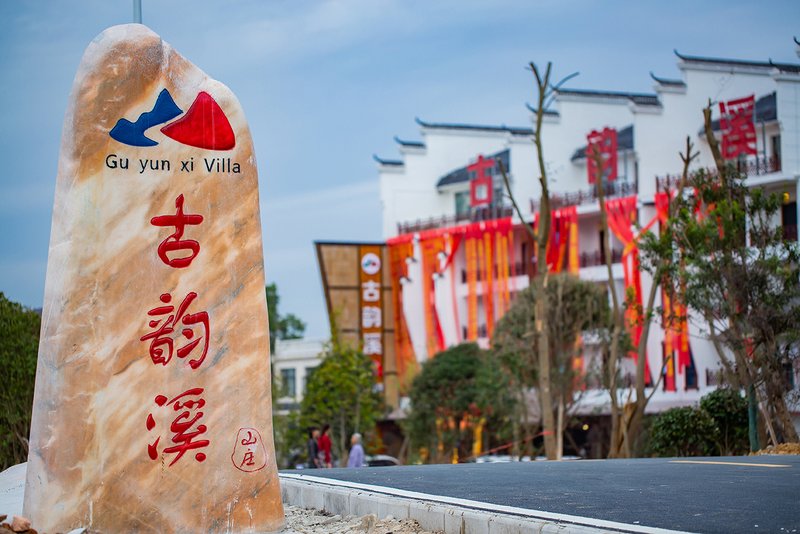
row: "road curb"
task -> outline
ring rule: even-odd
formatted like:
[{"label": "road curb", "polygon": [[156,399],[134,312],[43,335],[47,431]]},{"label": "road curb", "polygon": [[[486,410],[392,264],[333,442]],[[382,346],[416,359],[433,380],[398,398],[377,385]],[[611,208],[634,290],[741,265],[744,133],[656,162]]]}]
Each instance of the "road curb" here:
[{"label": "road curb", "polygon": [[380,520],[390,515],[396,519],[416,519],[425,530],[443,531],[447,534],[519,534],[526,533],[567,534],[627,533],[638,534],[674,534],[680,531],[620,523],[584,517],[511,507],[402,490],[393,488],[355,483],[302,474],[279,473],[283,503],[304,508],[311,508],[342,516],[375,514]]}]

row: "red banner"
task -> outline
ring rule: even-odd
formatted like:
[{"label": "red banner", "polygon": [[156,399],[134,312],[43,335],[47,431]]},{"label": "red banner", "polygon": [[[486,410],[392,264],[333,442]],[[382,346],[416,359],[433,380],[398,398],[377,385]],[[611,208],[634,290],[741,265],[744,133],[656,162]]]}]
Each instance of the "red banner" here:
[{"label": "red banner", "polygon": [[[623,272],[626,295],[629,291],[633,291],[633,299],[625,299],[625,312],[626,324],[631,336],[633,347],[629,355],[634,361],[638,360],[638,347],[641,337],[643,320],[641,316],[642,304],[642,294],[638,248],[632,226],[636,220],[637,210],[637,197],[633,195],[628,197],[606,200],[606,209],[609,228],[624,246],[622,257]],[[646,360],[645,380],[647,384],[651,383],[649,365]]]},{"label": "red banner", "polygon": [[[593,130],[587,136],[587,144],[586,151],[588,180],[591,185],[597,182],[602,184],[604,180],[598,180],[598,178],[603,178],[609,182],[617,178],[618,157],[617,130],[607,127],[600,131]],[[599,169],[594,157],[595,150],[599,153],[602,161]]]},{"label": "red banner", "polygon": [[721,152],[724,159],[736,159],[740,154],[751,155],[757,155],[756,131],[754,123],[755,101],[755,95],[719,103],[720,114],[720,127],[722,134]]},{"label": "red banner", "polygon": [[486,171],[494,168],[495,164],[495,159],[485,159],[483,155],[479,155],[477,161],[466,167],[471,176],[470,183],[470,203],[471,207],[478,207],[491,205],[493,198],[493,179],[491,174],[487,175]]},{"label": "red banner", "polygon": [[406,259],[413,256],[413,247],[411,242],[395,243],[389,246],[392,291],[394,296],[393,308],[394,314],[394,333],[396,364],[401,390],[405,391],[410,384],[410,380],[417,371],[417,364],[406,321],[403,306],[403,280],[407,280],[408,276]]}]

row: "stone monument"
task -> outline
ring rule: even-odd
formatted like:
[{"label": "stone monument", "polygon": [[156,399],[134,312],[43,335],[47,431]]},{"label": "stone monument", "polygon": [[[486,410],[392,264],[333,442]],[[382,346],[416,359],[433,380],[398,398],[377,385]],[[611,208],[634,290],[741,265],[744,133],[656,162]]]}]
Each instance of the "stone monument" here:
[{"label": "stone monument", "polygon": [[76,76],[64,124],[51,233],[24,508],[36,528],[50,533],[84,527],[101,532],[263,532],[281,529],[284,519],[274,454],[270,386],[269,345],[256,165],[251,136],[240,104],[227,87],[209,77],[141,24],[111,27],[88,46]]}]

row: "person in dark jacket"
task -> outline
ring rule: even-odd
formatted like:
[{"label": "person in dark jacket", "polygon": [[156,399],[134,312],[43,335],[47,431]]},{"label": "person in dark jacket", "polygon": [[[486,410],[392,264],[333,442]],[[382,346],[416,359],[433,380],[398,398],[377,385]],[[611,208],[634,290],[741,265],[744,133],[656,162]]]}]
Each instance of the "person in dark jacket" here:
[{"label": "person in dark jacket", "polygon": [[309,427],[308,432],[309,438],[307,442],[307,449],[308,457],[307,468],[317,468],[321,467],[319,457],[318,439],[319,435],[319,429],[316,427]]}]

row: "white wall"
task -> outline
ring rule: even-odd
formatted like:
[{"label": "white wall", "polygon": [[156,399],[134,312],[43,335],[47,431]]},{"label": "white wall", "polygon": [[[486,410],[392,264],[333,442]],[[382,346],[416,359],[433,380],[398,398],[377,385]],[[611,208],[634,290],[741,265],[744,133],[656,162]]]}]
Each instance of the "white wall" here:
[{"label": "white wall", "polygon": [[[687,134],[701,155],[694,168],[714,166],[705,138],[699,132],[703,123],[702,110],[709,100],[717,102],[755,94],[756,99],[775,91],[777,95],[778,123],[767,125],[767,156],[773,156],[769,138],[779,133],[781,137],[782,167],[780,172],[752,178],[752,183],[790,191],[790,197],[796,200],[800,175],[800,75],[780,73],[768,67],[748,67],[702,63],[679,60],[678,65],[686,86],[655,84],[661,106],[637,105],[630,99],[618,96],[562,94],[557,96],[553,108],[559,114],[545,116],[542,132],[550,191],[560,193],[589,189],[585,158],[572,163],[570,158],[577,148],[585,146],[587,132],[608,126],[620,129],[633,124],[635,149],[619,159],[619,176],[628,175],[630,183],[638,176],[641,225],[645,225],[655,214],[652,204],[657,176],[680,173],[682,166],[678,153],[683,150]],[[529,137],[497,132],[420,127],[425,148],[400,148],[405,165],[399,168],[380,167],[381,197],[384,207],[384,237],[391,237],[397,234],[397,223],[455,214],[454,187],[440,193],[435,186],[441,177],[474,161],[479,154],[488,155],[509,148],[513,191],[520,205],[527,212],[530,200],[539,197],[539,173],[534,144]],[[461,337],[456,327],[467,323],[467,286],[460,280],[465,258],[463,247],[455,259],[456,304],[454,312],[449,269],[437,284],[436,301],[447,344],[453,344]],[[426,358],[426,338],[420,280],[421,263],[410,266],[411,282],[403,287],[404,306],[414,348],[420,361]],[[698,322],[689,326],[700,394],[706,386],[706,370],[718,371],[720,363]],[[578,207],[580,251],[591,253],[599,249],[599,207],[596,202]],[[679,369],[676,378],[678,393],[656,392],[653,406],[668,407],[697,400],[699,392],[685,390],[685,373]],[[661,368],[664,333],[658,318],[653,323],[648,344],[648,359],[655,381]],[[582,268],[580,277],[602,283],[607,279],[605,266]],[[621,264],[614,265],[615,288],[622,299],[624,293]],[[517,228],[515,261],[521,261],[520,244],[523,229]],[[652,282],[646,272],[643,276],[643,300],[647,297]],[[514,278],[516,291],[527,286],[527,277]],[[761,125],[757,126],[759,156],[763,145]],[[484,324],[483,303],[479,301],[480,324]],[[613,249],[622,249],[622,245],[614,238]],[[715,104],[714,119],[719,115]],[[660,304],[660,290],[655,303]],[[415,255],[421,257],[417,245]]]}]

